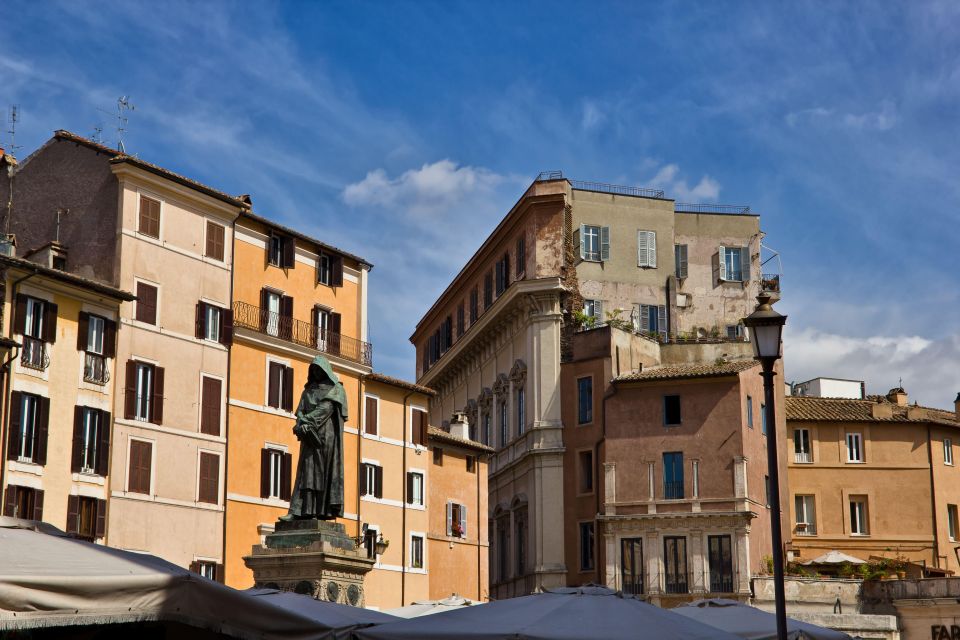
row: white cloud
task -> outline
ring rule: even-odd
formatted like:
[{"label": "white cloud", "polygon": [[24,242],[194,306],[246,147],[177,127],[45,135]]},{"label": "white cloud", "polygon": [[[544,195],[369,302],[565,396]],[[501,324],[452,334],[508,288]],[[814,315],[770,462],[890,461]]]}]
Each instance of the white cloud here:
[{"label": "white cloud", "polygon": [[786,123],[792,128],[802,124],[820,125],[827,124],[859,131],[864,130],[887,131],[896,125],[899,119],[898,112],[895,104],[889,100],[882,100],[879,110],[859,113],[844,113],[832,108],[816,107],[790,112],[784,118]]},{"label": "white cloud", "polygon": [[390,178],[382,168],[370,171],[363,180],[347,185],[342,195],[345,202],[352,206],[376,205],[406,210],[416,215],[425,215],[446,213],[465,198],[481,193],[489,192],[503,181],[505,177],[486,169],[468,166],[459,166],[448,158],[431,164],[425,164],[418,169],[407,170],[396,178]]},{"label": "white cloud", "polygon": [[600,126],[606,119],[606,115],[596,102],[588,100],[584,102],[581,125],[584,130],[591,130]]},{"label": "white cloud", "polygon": [[679,201],[690,202],[699,202],[716,201],[719,197],[721,187],[718,181],[707,175],[702,176],[698,183],[691,188],[685,178],[678,178],[680,171],[676,164],[669,164],[660,168],[652,179],[646,182],[651,186],[664,189],[668,196],[675,196]]},{"label": "white cloud", "polygon": [[820,376],[865,380],[868,393],[885,393],[902,379],[912,401],[916,400],[923,405],[950,409],[960,387],[960,334],[948,335],[934,339],[914,335],[853,337],[828,333],[807,327],[795,334],[789,331],[785,332],[784,359],[787,381],[801,381]]}]

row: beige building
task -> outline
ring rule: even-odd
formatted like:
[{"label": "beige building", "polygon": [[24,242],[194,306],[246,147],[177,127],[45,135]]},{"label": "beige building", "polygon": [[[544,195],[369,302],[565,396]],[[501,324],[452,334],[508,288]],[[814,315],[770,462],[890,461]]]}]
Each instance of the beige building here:
[{"label": "beige building", "polygon": [[958,508],[960,504],[960,469],[954,457],[960,437],[960,401],[952,412],[910,404],[907,392],[897,387],[884,396],[857,398],[788,397],[785,404],[789,439],[788,478],[791,496],[788,502],[792,529],[792,550],[795,560],[806,561],[834,549],[866,561],[873,557],[901,557],[941,572],[960,572],[956,550],[960,543]]},{"label": "beige building", "polygon": [[564,526],[564,479],[572,470],[565,468],[565,424],[561,408],[561,363],[572,358],[573,334],[579,327],[608,321],[607,311],[658,342],[743,340],[739,322],[752,309],[759,284],[761,235],[757,215],[675,204],[659,191],[572,181],[550,174],[536,180],[422,318],[411,338],[417,350],[417,381],[439,392],[431,405],[431,422],[447,422],[457,410],[467,414],[472,437],[497,449],[490,462],[489,509],[491,536],[491,596],[499,598],[527,593],[536,588],[557,586],[576,579],[579,572],[569,566],[567,552],[573,542]]}]

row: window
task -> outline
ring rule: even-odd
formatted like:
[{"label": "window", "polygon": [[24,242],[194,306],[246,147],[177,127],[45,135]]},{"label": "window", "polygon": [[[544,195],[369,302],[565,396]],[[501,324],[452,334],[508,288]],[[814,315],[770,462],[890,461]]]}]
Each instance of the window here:
[{"label": "window", "polygon": [[496,280],[496,295],[499,297],[506,289],[510,281],[510,263],[509,254],[505,253],[501,259],[497,261],[495,266]]},{"label": "window", "polygon": [[524,510],[523,514],[515,514],[516,540],[516,561],[517,575],[522,576],[526,574],[526,546],[527,542],[526,525],[526,513]]},{"label": "window", "polygon": [[32,297],[26,297],[25,320],[25,324],[21,333],[26,337],[31,337],[40,340],[44,340],[44,330],[45,310],[46,302]]},{"label": "window", "polygon": [[268,259],[269,264],[283,268],[293,268],[295,265],[295,246],[293,238],[275,233],[271,233],[269,244]]},{"label": "window", "polygon": [[103,476],[107,475],[107,460],[109,453],[109,413],[90,407],[77,406],[75,410],[74,433],[71,471],[75,473],[97,474]]},{"label": "window", "polygon": [[331,277],[331,259],[329,255],[321,254],[318,259],[318,283],[329,286]]},{"label": "window", "polygon": [[283,410],[288,412],[293,410],[293,369],[281,363],[270,361],[268,363],[268,384],[267,405],[274,408]]},{"label": "window", "polygon": [[3,515],[41,521],[43,514],[44,491],[16,485],[7,485],[3,511]]},{"label": "window", "polygon": [[206,231],[206,239],[205,256],[218,261],[224,261],[225,229],[222,225],[207,220]]},{"label": "window", "polygon": [[261,322],[261,329],[270,335],[276,336],[280,335],[281,311],[284,307],[282,303],[282,294],[264,288],[261,292],[261,305],[262,309]]},{"label": "window", "polygon": [[640,595],[644,593],[643,544],[642,538],[622,538],[621,543],[621,568],[623,585],[622,592],[633,595]]},{"label": "window", "polygon": [[190,571],[210,580],[219,581],[220,567],[217,563],[210,561],[198,561],[191,562]]},{"label": "window", "polygon": [[794,430],[794,437],[795,463],[813,463],[809,429],[801,428]]},{"label": "window", "polygon": [[750,280],[750,256],[748,247],[730,247],[720,246],[718,253],[714,257],[718,281],[737,282],[746,282]]},{"label": "window", "polygon": [[292,455],[281,449],[270,447],[266,447],[261,450],[261,498],[270,499],[278,499],[286,501],[290,499],[291,495],[292,463]]},{"label": "window", "polygon": [[378,436],[379,401],[377,397],[369,396],[365,396],[364,415],[364,433],[368,435]]},{"label": "window", "polygon": [[700,498],[699,472],[699,464],[700,464],[698,460],[692,460],[692,482],[693,498]]},{"label": "window", "polygon": [[638,237],[638,267],[657,268],[656,239],[656,232],[639,230],[637,233]]},{"label": "window", "polygon": [[46,461],[47,439],[49,416],[49,399],[33,394],[15,391],[11,393],[11,410],[10,423],[12,427],[8,436],[9,458],[17,461],[44,465]]},{"label": "window", "polygon": [[195,338],[229,345],[232,341],[232,311],[201,301],[196,305],[196,315]]},{"label": "window", "polygon": [[525,236],[520,236],[516,242],[516,274],[518,280],[525,274],[526,259],[525,244]]},{"label": "window", "polygon": [[423,562],[424,540],[422,536],[412,534],[411,537],[410,556],[411,568],[422,569],[423,567]]},{"label": "window", "polygon": [[663,398],[663,417],[665,426],[675,426],[681,424],[681,408],[679,395],[665,395]]},{"label": "window", "polygon": [[382,498],[383,478],[383,469],[379,465],[372,463],[362,463],[361,467],[360,488],[360,495],[378,498]]},{"label": "window", "polygon": [[57,307],[54,303],[19,294],[16,298],[16,307],[14,317],[14,332],[23,334],[22,347],[20,354],[20,363],[25,367],[38,370],[45,370],[49,364],[49,360],[45,343],[53,343],[56,339]]},{"label": "window", "polygon": [[465,331],[465,310],[463,302],[461,302],[457,310],[457,337],[462,336]]},{"label": "window", "polygon": [[593,465],[593,451],[587,450],[578,452],[579,482],[579,493],[584,494],[588,494],[593,492],[593,478],[594,474]]},{"label": "window", "polygon": [[746,421],[749,428],[754,428],[753,405],[753,401],[752,396],[748,395],[746,399]]},{"label": "window", "polygon": [[518,436],[522,436],[525,431],[526,414],[525,409],[525,390],[522,385],[515,390],[515,399],[517,415],[517,428]]},{"label": "window", "polygon": [[765,408],[765,404],[761,403],[760,407],[761,417],[761,432],[763,435],[767,435],[767,413]]},{"label": "window", "polygon": [[813,536],[817,534],[815,506],[815,500],[813,495],[795,495],[796,529],[797,535],[804,536]]},{"label": "window", "polygon": [[337,255],[333,255],[321,252],[318,258],[317,267],[317,280],[319,284],[334,287],[340,287],[343,283],[343,260],[341,256]]},{"label": "window", "polygon": [[866,496],[850,496],[850,509],[851,535],[868,535],[869,531],[868,526],[867,499]]},{"label": "window", "polygon": [[491,307],[493,302],[493,275],[489,271],[484,278],[484,309],[485,311]]},{"label": "window", "polygon": [[605,227],[590,225],[581,225],[580,230],[580,256],[582,260],[596,262],[609,259],[609,250],[610,246],[609,233],[609,227]]},{"label": "window", "polygon": [[948,526],[948,533],[950,541],[956,541],[957,537],[957,506],[953,504],[947,504]]},{"label": "window", "polygon": [[199,459],[199,468],[198,501],[211,504],[219,504],[219,479],[220,457],[217,453],[200,452]]},{"label": "window", "polygon": [[316,339],[315,344],[317,349],[321,351],[326,351],[331,314],[330,311],[322,307],[316,306],[313,311],[313,324],[316,334]]},{"label": "window", "polygon": [[952,439],[946,437],[943,442],[944,454],[944,464],[953,466],[953,456]]},{"label": "window", "polygon": [[504,447],[508,444],[509,436],[509,430],[507,406],[505,401],[501,400],[498,404],[499,414],[500,440],[500,446]]},{"label": "window", "polygon": [[678,279],[686,278],[688,274],[688,246],[685,244],[675,244],[675,274]]},{"label": "window", "polygon": [[476,466],[476,458],[473,456],[466,456],[465,460],[466,466],[466,471],[469,473],[474,473]]},{"label": "window", "polygon": [[102,538],[105,534],[106,512],[106,501],[88,497],[70,495],[67,499],[67,509],[66,532],[72,536],[92,542],[98,538]]},{"label": "window", "polygon": [[155,373],[153,365],[139,362],[135,362],[135,405],[133,418],[141,421],[150,422],[153,416],[154,386],[154,381]]},{"label": "window", "polygon": [[434,447],[433,452],[433,464],[439,466],[443,466],[443,458],[444,456],[443,449],[438,447]]},{"label": "window", "polygon": [[648,334],[658,334],[665,337],[668,332],[668,325],[666,317],[666,305],[635,304],[632,313],[632,322],[636,331]]},{"label": "window", "polygon": [[846,433],[847,457],[847,462],[852,463],[860,463],[864,462],[862,437],[860,433]]},{"label": "window", "polygon": [[470,298],[469,319],[471,326],[477,321],[479,313],[479,292],[478,287],[475,286],[470,293]]},{"label": "window", "polygon": [[497,556],[497,565],[498,569],[497,574],[500,581],[504,581],[508,579],[510,575],[509,570],[509,552],[508,554],[510,532],[509,529],[509,517],[500,517],[497,523],[497,542],[495,547],[495,551]]},{"label": "window", "polygon": [[157,298],[158,291],[157,287],[141,282],[136,282],[136,292],[137,298],[135,312],[135,319],[146,324],[157,325]]},{"label": "window", "polygon": [[580,565],[580,571],[589,571],[594,569],[594,522],[580,522],[579,527]]},{"label": "window", "polygon": [[483,443],[488,445],[491,444],[491,421],[492,419],[489,410],[488,410],[482,414],[482,433]]},{"label": "window", "polygon": [[102,317],[83,312],[79,316],[78,341],[77,349],[84,352],[84,381],[98,384],[106,384],[109,380],[109,373],[106,360],[115,356],[115,346],[116,324]]},{"label": "window", "polygon": [[141,194],[140,199],[140,208],[138,226],[138,231],[143,234],[155,238],[159,238],[160,230],[160,212],[161,206],[160,202]]},{"label": "window", "polygon": [[422,473],[416,472],[407,472],[407,503],[413,505],[422,506],[424,503],[424,495],[423,488],[424,478]]},{"label": "window", "polygon": [[447,502],[447,535],[455,537],[465,538],[467,534],[467,508],[465,505],[453,502]]},{"label": "window", "polygon": [[771,505],[771,489],[769,476],[765,474],[764,478],[765,498],[765,505],[768,509]]},{"label": "window", "polygon": [[743,336],[743,325],[739,324],[735,325],[726,325],[726,336],[728,340],[740,340]]},{"label": "window", "polygon": [[715,593],[733,593],[733,581],[731,539],[730,535],[714,535],[708,537],[708,553],[710,577],[710,592]]},{"label": "window", "polygon": [[668,536],[664,538],[665,593],[678,594],[688,592],[687,569],[686,538],[678,536]]},{"label": "window", "polygon": [[204,339],[216,342],[220,339],[221,309],[212,305],[205,305],[205,332]]},{"label": "window", "polygon": [[592,422],[593,397],[592,394],[592,377],[583,377],[577,379],[578,391],[578,424],[586,424]]},{"label": "window", "polygon": [[93,315],[87,315],[87,321],[86,352],[103,355],[104,351],[104,341],[106,324],[106,320],[101,317]]},{"label": "window", "polygon": [[129,443],[128,492],[151,495],[152,458],[152,443],[147,441],[131,439]]},{"label": "window", "polygon": [[663,454],[664,474],[664,499],[684,499],[684,475],[683,452],[666,452]]},{"label": "window", "polygon": [[411,425],[412,423],[411,440],[412,444],[427,447],[429,425],[427,412],[419,409],[411,409]]},{"label": "window", "polygon": [[601,300],[584,300],[584,305],[583,312],[585,316],[594,320],[594,325],[598,325],[603,323],[603,313],[602,309],[603,305]]},{"label": "window", "polygon": [[376,551],[376,542],[379,535],[378,529],[364,524],[365,529],[364,534],[364,542],[363,544],[366,550],[367,557],[371,559],[378,559],[378,555]]}]

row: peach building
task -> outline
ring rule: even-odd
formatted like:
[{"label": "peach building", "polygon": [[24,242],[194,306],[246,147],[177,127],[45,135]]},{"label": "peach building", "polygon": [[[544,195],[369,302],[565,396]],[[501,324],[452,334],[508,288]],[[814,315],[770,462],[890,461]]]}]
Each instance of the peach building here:
[{"label": "peach building", "polygon": [[793,531],[791,549],[795,559],[804,562],[834,549],[866,561],[872,556],[902,556],[932,570],[960,572],[956,550],[960,543],[958,508],[960,504],[960,469],[954,457],[960,434],[960,395],[954,412],[909,404],[907,392],[897,387],[884,396],[861,396],[849,398],[786,397],[789,461],[788,474],[791,499],[784,503]]},{"label": "peach building", "polygon": [[115,373],[117,324],[121,302],[133,300],[132,294],[52,268],[56,247],[48,247],[27,259],[0,255],[4,292],[3,309],[4,339],[3,420],[0,424],[0,481],[4,488],[3,515],[44,521],[89,541],[104,541],[112,476],[109,466],[112,417],[114,408],[112,377]]}]

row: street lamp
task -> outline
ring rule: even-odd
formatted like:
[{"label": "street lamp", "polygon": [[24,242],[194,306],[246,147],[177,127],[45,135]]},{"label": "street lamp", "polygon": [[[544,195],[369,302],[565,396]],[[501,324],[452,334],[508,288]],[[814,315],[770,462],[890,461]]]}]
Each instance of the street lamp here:
[{"label": "street lamp", "polygon": [[770,484],[770,510],[777,632],[777,640],[787,640],[784,583],[784,571],[779,474],[774,388],[775,364],[782,356],[782,331],[787,319],[771,307],[777,300],[771,292],[763,291],[757,297],[758,304],[754,312],[743,320],[743,324],[748,328],[755,358],[761,363],[764,386],[766,424],[768,425],[767,436],[768,475]]}]

